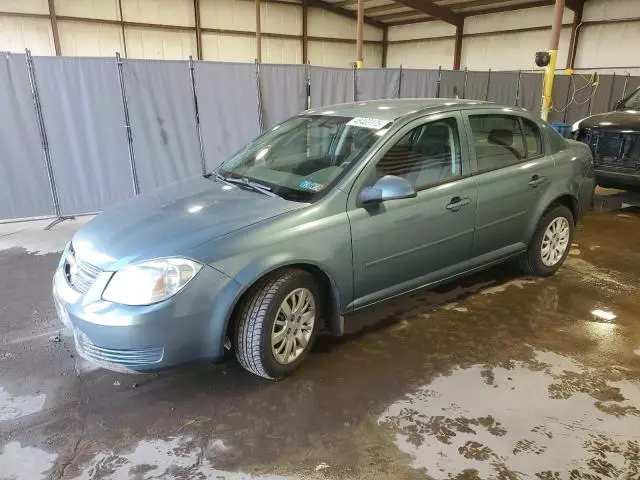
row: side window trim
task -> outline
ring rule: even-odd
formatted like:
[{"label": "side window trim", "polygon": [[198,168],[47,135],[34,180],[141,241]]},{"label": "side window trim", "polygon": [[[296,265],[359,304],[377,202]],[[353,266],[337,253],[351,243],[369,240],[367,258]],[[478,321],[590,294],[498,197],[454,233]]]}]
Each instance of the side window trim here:
[{"label": "side window trim", "polygon": [[[536,122],[523,115],[516,111],[506,113],[496,109],[479,109],[475,110],[464,110],[461,112],[464,125],[466,131],[467,143],[470,167],[470,176],[475,176],[519,165],[541,158],[545,157],[546,145],[547,141],[545,133]],[[470,116],[482,116],[484,115],[507,116],[517,117],[520,125],[519,129],[522,129],[522,119],[529,119],[538,128],[542,145],[542,154],[531,158],[525,155],[525,158],[516,162],[505,165],[492,168],[478,169],[477,157],[473,140],[473,133],[470,120]],[[523,134],[522,138],[525,145],[526,152],[526,142]]]},{"label": "side window trim", "polygon": [[472,176],[471,153],[467,129],[462,111],[449,112],[434,119],[435,114],[431,113],[415,119],[404,125],[391,135],[377,150],[358,174],[349,191],[349,201],[350,208],[355,207],[357,196],[365,185],[368,178],[380,159],[386,154],[388,150],[408,133],[419,126],[449,118],[455,119],[458,129],[458,133],[460,144],[460,155],[461,175],[450,179],[445,179],[441,182],[416,189],[418,192],[433,188],[453,181],[457,181]]},{"label": "side window trim", "polygon": [[[518,116],[521,130],[524,142],[526,160],[532,160],[544,157],[546,152],[545,138],[543,132],[540,128],[538,124],[532,121],[526,117],[519,115]],[[540,144],[540,154],[533,156],[529,156],[528,147],[526,141],[526,137],[524,134],[524,121],[528,119],[534,128],[535,126]]]}]

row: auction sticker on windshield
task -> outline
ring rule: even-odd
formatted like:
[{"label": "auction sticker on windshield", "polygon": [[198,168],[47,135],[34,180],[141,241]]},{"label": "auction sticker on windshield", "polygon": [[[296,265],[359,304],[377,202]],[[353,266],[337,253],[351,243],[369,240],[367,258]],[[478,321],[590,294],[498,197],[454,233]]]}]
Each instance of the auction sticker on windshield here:
[{"label": "auction sticker on windshield", "polygon": [[303,189],[315,192],[317,192],[323,189],[325,185],[306,180],[304,180],[300,182],[298,186]]},{"label": "auction sticker on windshield", "polygon": [[372,129],[378,130],[390,123],[388,120],[384,120],[372,118],[360,117],[356,117],[345,124],[349,126],[354,126]]}]

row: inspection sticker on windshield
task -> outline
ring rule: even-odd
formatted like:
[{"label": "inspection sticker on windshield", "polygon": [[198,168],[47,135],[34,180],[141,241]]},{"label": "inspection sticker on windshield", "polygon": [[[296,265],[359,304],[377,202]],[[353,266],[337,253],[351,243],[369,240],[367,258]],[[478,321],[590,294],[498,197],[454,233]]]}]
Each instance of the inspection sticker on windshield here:
[{"label": "inspection sticker on windshield", "polygon": [[377,130],[382,128],[388,124],[390,120],[384,120],[372,118],[360,117],[355,117],[346,124],[346,125],[366,128],[373,129]]},{"label": "inspection sticker on windshield", "polygon": [[317,192],[323,189],[324,185],[307,180],[304,180],[300,182],[298,186],[303,189],[315,192]]}]

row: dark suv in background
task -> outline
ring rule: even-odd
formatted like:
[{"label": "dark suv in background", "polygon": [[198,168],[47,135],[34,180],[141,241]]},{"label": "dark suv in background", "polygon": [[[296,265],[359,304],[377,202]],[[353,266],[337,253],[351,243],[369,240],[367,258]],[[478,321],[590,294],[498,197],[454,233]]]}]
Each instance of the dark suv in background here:
[{"label": "dark suv in background", "polygon": [[596,178],[597,184],[604,187],[640,187],[640,87],[630,95],[617,103],[615,111],[592,116],[575,123],[572,128],[573,138],[589,145],[593,153]]}]

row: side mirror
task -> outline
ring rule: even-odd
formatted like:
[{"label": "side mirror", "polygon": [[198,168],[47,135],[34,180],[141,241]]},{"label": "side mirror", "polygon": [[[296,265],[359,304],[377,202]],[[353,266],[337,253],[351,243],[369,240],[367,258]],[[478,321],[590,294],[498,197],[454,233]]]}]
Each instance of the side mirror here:
[{"label": "side mirror", "polygon": [[416,188],[407,180],[401,177],[391,175],[387,175],[380,179],[372,186],[364,188],[357,197],[360,204],[369,204],[378,203],[390,200],[413,198],[417,196]]}]

